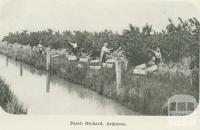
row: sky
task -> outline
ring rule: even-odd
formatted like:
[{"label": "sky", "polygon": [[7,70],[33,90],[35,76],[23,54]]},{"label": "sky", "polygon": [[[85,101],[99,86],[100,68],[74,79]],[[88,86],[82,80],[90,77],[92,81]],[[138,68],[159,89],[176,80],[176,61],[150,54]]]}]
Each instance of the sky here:
[{"label": "sky", "polygon": [[94,31],[101,31],[105,29],[111,30],[115,32],[121,33],[123,29],[127,29],[129,24],[140,27],[144,26],[147,23],[153,26],[153,30],[159,31],[166,28],[164,27],[169,23],[167,18],[171,18],[175,23],[178,21],[177,17],[180,17],[184,20],[189,19],[187,18],[195,17],[200,21],[200,11],[198,10],[199,6],[195,6],[198,4],[187,2],[175,2],[159,1],[157,0],[149,2],[142,2],[130,0],[0,0],[0,38],[8,34],[8,32],[13,32],[25,30],[31,31],[44,30],[50,28],[57,31],[72,30],[85,30],[93,32]]}]

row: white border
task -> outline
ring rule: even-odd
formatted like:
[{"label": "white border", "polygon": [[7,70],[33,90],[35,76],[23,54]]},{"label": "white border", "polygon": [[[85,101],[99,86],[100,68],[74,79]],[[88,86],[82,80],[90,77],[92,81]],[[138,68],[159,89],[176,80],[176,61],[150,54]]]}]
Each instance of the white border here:
[{"label": "white border", "polygon": [[[72,130],[81,129],[91,130],[102,129],[112,129],[116,130],[120,129],[127,130],[158,130],[162,129],[163,130],[173,130],[177,129],[186,130],[199,130],[200,128],[200,108],[198,107],[195,112],[197,113],[189,115],[187,116],[190,118],[194,118],[196,119],[196,123],[194,125],[190,126],[172,126],[168,124],[168,117],[166,116],[59,116],[55,115],[47,116],[31,116],[12,115],[5,113],[0,110],[0,129],[3,130],[56,130],[65,130],[74,129]],[[124,122],[128,125],[124,126],[112,127],[105,126],[101,127],[97,126],[70,126],[69,123],[71,121],[100,121],[107,122],[105,121],[116,122]],[[192,3],[198,7],[199,13],[200,11],[200,1],[198,0],[175,0],[178,1],[188,2]],[[149,1],[147,2],[156,1],[160,1],[173,1],[174,3],[174,0],[148,0]],[[147,1],[147,0],[140,0],[140,2],[143,1]],[[101,0],[105,2],[107,1],[105,0]],[[129,0],[123,0],[126,1],[131,1]]]}]

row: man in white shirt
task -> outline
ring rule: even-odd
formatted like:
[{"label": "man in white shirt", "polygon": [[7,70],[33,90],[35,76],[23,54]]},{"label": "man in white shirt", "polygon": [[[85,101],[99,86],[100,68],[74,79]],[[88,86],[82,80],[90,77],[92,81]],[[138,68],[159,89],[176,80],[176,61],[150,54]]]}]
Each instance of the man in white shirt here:
[{"label": "man in white shirt", "polygon": [[100,57],[100,64],[101,66],[103,62],[104,64],[106,60],[106,55],[109,54],[111,49],[109,49],[107,48],[108,44],[109,43],[104,43],[104,45],[101,50]]},{"label": "man in white shirt", "polygon": [[77,43],[72,43],[70,40],[69,42],[72,47],[72,50],[74,54],[74,55],[78,57],[78,47]]},{"label": "man in white shirt", "polygon": [[77,48],[78,47],[77,43],[73,43],[70,41],[69,40],[70,46],[71,44],[73,48]]},{"label": "man in white shirt", "polygon": [[154,61],[155,63],[158,67],[159,69],[159,65],[162,59],[161,52],[160,53],[160,48],[157,47],[156,51],[155,51],[151,49],[148,50],[151,50],[154,54],[154,59],[155,57]]}]

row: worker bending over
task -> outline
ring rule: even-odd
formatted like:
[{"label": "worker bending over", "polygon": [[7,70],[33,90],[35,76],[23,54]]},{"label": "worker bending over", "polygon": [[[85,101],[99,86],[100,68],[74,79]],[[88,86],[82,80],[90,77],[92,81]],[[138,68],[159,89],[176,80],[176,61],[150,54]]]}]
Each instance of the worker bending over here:
[{"label": "worker bending over", "polygon": [[107,54],[110,54],[111,49],[106,48],[108,47],[108,43],[104,43],[104,45],[101,50],[100,57],[100,63],[101,67],[103,62],[104,64],[107,59]]},{"label": "worker bending over", "polygon": [[72,47],[72,51],[73,53],[77,58],[78,60],[78,46],[76,42],[72,43],[70,40],[69,42]]}]

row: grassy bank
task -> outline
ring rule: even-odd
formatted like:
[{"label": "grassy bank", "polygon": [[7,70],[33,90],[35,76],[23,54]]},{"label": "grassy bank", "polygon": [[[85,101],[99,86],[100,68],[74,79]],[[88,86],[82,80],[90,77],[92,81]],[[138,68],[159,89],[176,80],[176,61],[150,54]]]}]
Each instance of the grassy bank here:
[{"label": "grassy bank", "polygon": [[9,87],[10,86],[6,84],[5,81],[0,78],[0,105],[5,112],[12,114],[27,114],[27,110],[25,109],[24,108],[22,104],[20,104],[16,97],[11,91]]},{"label": "grassy bank", "polygon": [[166,108],[164,108],[164,105],[171,96],[178,94],[193,95],[198,101],[199,97],[199,86],[194,84],[193,85],[190,83],[190,79],[182,74],[178,73],[174,73],[166,72],[164,73],[150,73],[145,76],[139,77],[135,76],[131,77],[128,77],[128,75],[124,75],[123,78],[123,82],[124,86],[123,95],[122,99],[125,101],[128,101],[128,106],[132,108],[134,110],[139,110],[145,114],[153,115],[160,114],[167,114],[166,112]]},{"label": "grassy bank", "polygon": [[[104,68],[98,71],[94,70],[90,70],[87,63],[81,64],[85,67],[78,67],[79,62],[70,62],[65,59],[65,56],[60,56],[60,57],[53,59],[51,65],[51,73],[59,76],[62,78],[74,83],[82,85],[82,86],[97,92],[103,95],[116,100],[135,111],[140,112],[146,115],[161,115],[166,114],[163,107],[166,102],[168,98],[176,94],[186,94],[194,96],[197,99],[199,99],[199,83],[197,79],[198,75],[198,70],[195,71],[193,75],[197,77],[193,80],[193,84],[191,84],[190,79],[181,73],[173,73],[167,72],[159,73],[161,72],[154,73],[150,73],[145,76],[138,76],[132,75],[131,71],[123,72],[122,79],[122,87],[120,90],[120,94],[121,95],[117,96],[116,86],[115,69],[108,69]],[[45,56],[39,54],[35,52],[30,53],[30,51],[23,51],[22,53],[16,52],[15,54],[13,50],[5,51],[5,48],[1,48],[0,53],[2,53],[18,60],[22,61],[35,67],[38,69],[44,70],[46,61]],[[17,56],[14,55],[17,54]]]}]

